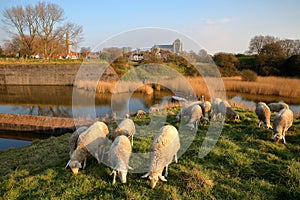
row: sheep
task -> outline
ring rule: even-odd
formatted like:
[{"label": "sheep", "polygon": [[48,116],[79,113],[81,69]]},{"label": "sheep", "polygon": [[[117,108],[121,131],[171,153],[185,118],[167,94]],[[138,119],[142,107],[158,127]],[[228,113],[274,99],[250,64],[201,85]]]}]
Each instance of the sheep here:
[{"label": "sheep", "polygon": [[237,112],[233,110],[230,104],[226,101],[221,101],[219,105],[218,104],[218,109],[220,112],[222,116],[222,117],[233,118],[234,120],[238,120],[239,118],[239,116]]},{"label": "sheep", "polygon": [[156,104],[152,105],[149,109],[149,113],[153,113],[158,112],[161,110],[161,106],[159,104]]},{"label": "sheep", "polygon": [[87,131],[87,127],[85,126],[81,126],[83,127],[79,127],[76,131],[72,132],[74,133],[70,136],[69,141],[69,150],[70,148],[69,155],[71,156],[74,151],[75,150],[77,146],[77,142],[79,135],[85,131],[86,129]]},{"label": "sheep", "polygon": [[122,135],[124,135],[128,137],[131,137],[131,145],[133,145],[133,137],[136,132],[135,126],[134,123],[131,119],[127,118],[125,118],[125,119],[121,121],[121,122],[116,129],[113,134],[112,137],[113,141],[117,136]]},{"label": "sheep", "polygon": [[183,106],[183,107],[179,113],[177,114],[176,119],[179,121],[181,117],[185,116],[189,116],[188,123],[185,125],[193,129],[198,127],[199,120],[203,117],[202,109],[201,108],[198,104],[194,103],[191,104],[186,106]]},{"label": "sheep", "polygon": [[221,114],[221,112],[219,108],[219,105],[222,101],[222,99],[218,98],[214,98],[212,104],[212,119],[213,119],[215,120],[217,116],[217,115]]},{"label": "sheep", "polygon": [[284,144],[286,143],[285,136],[289,128],[292,126],[293,122],[293,112],[289,109],[282,109],[274,118],[273,126],[274,128],[274,134],[272,137],[272,139],[276,142],[280,141],[282,138]]},{"label": "sheep", "polygon": [[69,160],[66,166],[67,167],[69,166],[74,174],[78,174],[79,168],[86,168],[85,167],[85,162],[83,167],[82,167],[81,163],[86,160],[87,156],[90,154],[94,156],[97,160],[99,164],[100,162],[100,155],[103,156],[102,152],[99,150],[103,149],[107,141],[107,136],[109,132],[106,124],[102,122],[96,122],[85,131],[79,135],[77,142],[77,146],[76,148],[71,155]]},{"label": "sheep", "polygon": [[141,116],[146,114],[146,112],[142,110],[137,110],[136,114],[134,115],[136,116],[140,118],[141,118]]},{"label": "sheep", "polygon": [[289,108],[288,104],[287,104],[283,102],[280,102],[276,103],[269,103],[268,105],[272,113],[274,112],[278,112],[283,109],[289,109]]},{"label": "sheep", "polygon": [[[230,104],[226,101],[219,98],[215,98],[213,99],[212,110],[212,119],[214,119],[214,121],[219,114],[223,120],[226,116],[229,117],[235,117],[233,118],[238,119],[239,117],[237,113],[232,109]],[[228,109],[229,115],[227,112]]]},{"label": "sheep", "polygon": [[259,123],[259,127],[261,127],[262,122],[263,124],[262,128],[263,127],[266,127],[268,129],[272,129],[272,125],[271,127],[270,122],[271,112],[268,106],[263,102],[259,102],[256,106],[255,112],[258,117],[259,121],[260,121]]},{"label": "sheep", "polygon": [[226,107],[226,117],[231,118],[233,118],[235,120],[239,120],[239,114],[235,111],[231,108],[233,107]]},{"label": "sheep", "polygon": [[126,178],[128,171],[128,169],[131,169],[128,164],[132,149],[131,144],[128,138],[129,137],[123,136],[125,135],[121,135],[117,137],[116,137],[111,146],[109,152],[109,158],[111,166],[113,170],[112,172],[113,176],[113,180],[112,184],[115,184],[116,180],[116,174],[118,173],[120,179],[122,183],[126,183]]},{"label": "sheep", "polygon": [[204,101],[200,103],[200,108],[201,106],[202,112],[203,114],[206,119],[209,119],[209,115],[211,110],[212,105],[211,104],[209,101]]},{"label": "sheep", "polygon": [[[143,178],[147,178],[148,176],[151,180],[151,186],[153,189],[156,185],[159,179],[163,181],[167,181],[166,178],[168,175],[168,165],[172,162],[174,157],[176,164],[177,162],[177,152],[179,151],[180,147],[179,135],[177,130],[174,126],[170,125],[167,125],[162,127],[156,135],[153,141],[150,152],[151,156],[150,157],[150,165],[149,170],[146,174],[141,177]],[[162,173],[165,167],[166,168],[164,176],[163,177]]]}]

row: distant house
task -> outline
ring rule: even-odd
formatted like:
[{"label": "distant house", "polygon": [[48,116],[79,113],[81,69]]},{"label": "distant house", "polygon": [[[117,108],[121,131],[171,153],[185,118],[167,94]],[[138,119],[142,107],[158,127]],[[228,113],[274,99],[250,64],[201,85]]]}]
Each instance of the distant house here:
[{"label": "distant house", "polygon": [[129,57],[129,60],[134,61],[140,61],[144,59],[144,58],[143,54],[132,53]]},{"label": "distant house", "polygon": [[68,54],[59,54],[52,57],[55,59],[78,59],[78,55],[77,57],[78,53],[76,52],[71,52]]},{"label": "distant house", "polygon": [[151,48],[154,50],[162,50],[171,52],[175,54],[180,54],[182,51],[182,42],[178,39],[177,39],[172,43],[174,44],[160,45],[155,45]]}]

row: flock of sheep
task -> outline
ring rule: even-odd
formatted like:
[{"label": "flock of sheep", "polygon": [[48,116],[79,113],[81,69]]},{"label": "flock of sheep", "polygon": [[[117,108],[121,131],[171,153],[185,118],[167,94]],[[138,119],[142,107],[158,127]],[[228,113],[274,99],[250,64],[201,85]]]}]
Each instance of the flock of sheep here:
[{"label": "flock of sheep", "polygon": [[[127,116],[118,125],[112,134],[112,144],[107,148],[107,144],[111,144],[108,138],[109,130],[105,123],[98,121],[88,128],[83,126],[79,128],[69,137],[70,159],[65,167],[69,166],[74,174],[77,174],[79,169],[85,167],[87,156],[90,154],[96,158],[99,164],[103,161],[104,156],[107,156],[111,169],[112,167],[113,185],[116,181],[117,173],[122,183],[126,183],[126,177],[129,169],[133,169],[129,165],[129,160],[131,155],[133,143],[133,137],[136,133],[134,122]],[[159,180],[165,181],[168,174],[168,166],[173,160],[177,163],[177,153],[180,148],[180,143],[179,134],[176,128],[171,125],[164,125],[158,132],[154,138],[152,144],[150,151],[150,156],[149,171],[141,178],[147,178],[151,179],[151,187],[154,188]],[[200,120],[212,120],[230,118],[235,120],[239,119],[238,113],[234,111],[228,102],[219,98],[214,98],[211,104],[209,101],[193,101],[195,102],[183,101],[181,104],[181,109],[175,118],[179,120],[183,117],[187,118],[186,126],[192,129],[197,128]],[[278,112],[273,121],[274,134],[272,138],[276,141],[282,140],[285,144],[285,136],[287,131],[293,122],[293,114],[288,105],[282,102],[267,104],[260,101],[256,107],[255,112],[260,122],[258,127],[272,128],[270,122],[271,112]],[[144,111],[139,110],[136,114],[137,116],[145,114]],[[166,173],[163,174],[164,168]]]}]

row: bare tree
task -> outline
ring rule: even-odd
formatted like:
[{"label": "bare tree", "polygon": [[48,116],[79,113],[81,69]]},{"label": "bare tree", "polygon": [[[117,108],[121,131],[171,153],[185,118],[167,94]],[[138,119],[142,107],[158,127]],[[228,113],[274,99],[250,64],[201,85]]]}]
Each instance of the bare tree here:
[{"label": "bare tree", "polygon": [[35,25],[37,28],[37,33],[40,39],[42,45],[43,53],[46,58],[48,58],[53,54],[57,47],[54,41],[58,41],[62,40],[63,36],[62,28],[55,26],[59,23],[63,21],[63,16],[64,12],[62,8],[61,8],[56,4],[52,3],[38,2],[36,6],[35,5],[36,14],[35,21]]},{"label": "bare tree", "polygon": [[283,40],[278,41],[278,42],[282,49],[284,53],[287,57],[289,57],[293,55],[299,55],[300,51],[300,41],[298,40],[285,39]]},{"label": "bare tree", "polygon": [[36,28],[34,25],[34,21],[33,19],[35,15],[34,10],[29,4],[24,10],[23,7],[19,6],[14,7],[3,11],[3,18],[4,16],[3,22],[16,30],[16,32],[10,29],[8,30],[11,37],[15,39],[15,43],[17,41],[19,45],[19,49],[24,51],[25,56],[31,55],[33,50],[32,47],[36,34]]},{"label": "bare tree", "polygon": [[36,53],[43,54],[45,58],[50,58],[55,53],[66,52],[70,45],[75,46],[82,40],[81,34],[82,32],[82,27],[76,24],[64,22],[64,10],[56,4],[45,2],[38,2],[35,6],[28,5],[24,8],[21,6],[12,7],[3,11],[3,22],[11,27],[10,32],[11,38],[18,39],[19,45],[19,49],[23,51],[27,57]]},{"label": "bare tree", "polygon": [[264,36],[260,35],[258,36],[254,36],[250,41],[249,47],[249,51],[247,52],[254,54],[252,53],[257,54],[259,54],[260,53],[262,48],[267,44],[273,43],[277,41],[278,39],[273,36],[268,36],[270,35]]}]

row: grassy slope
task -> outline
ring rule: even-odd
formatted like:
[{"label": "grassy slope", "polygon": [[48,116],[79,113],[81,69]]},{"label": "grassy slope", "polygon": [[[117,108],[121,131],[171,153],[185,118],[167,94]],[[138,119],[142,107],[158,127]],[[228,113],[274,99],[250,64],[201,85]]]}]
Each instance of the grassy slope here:
[{"label": "grassy slope", "polygon": [[[238,199],[300,199],[300,119],[296,119],[286,138],[287,144],[276,144],[270,140],[272,134],[271,130],[258,129],[256,116],[253,112],[238,110],[241,117],[241,121],[226,121],[222,134],[215,148],[203,159],[198,158],[198,152],[205,135],[208,126],[201,122],[196,138],[177,164],[172,163],[169,167],[168,183],[159,182],[154,191],[150,187],[150,182],[139,177],[143,174],[127,174],[128,183],[122,185],[118,179],[116,185],[111,185],[112,178],[110,174],[111,170],[105,165],[98,165],[95,159],[89,157],[86,169],[82,171],[76,176],[64,167],[68,159],[68,138],[70,134],[39,141],[35,141],[32,145],[18,149],[13,149],[0,152],[0,182],[0,199],[114,199],[118,198],[127,199]],[[146,150],[149,146],[146,142],[151,143],[151,139],[143,140],[136,137],[133,152]],[[177,126],[174,115],[169,115],[167,122]],[[138,118],[136,123],[143,123]],[[174,110],[169,113],[175,114]]]}]

